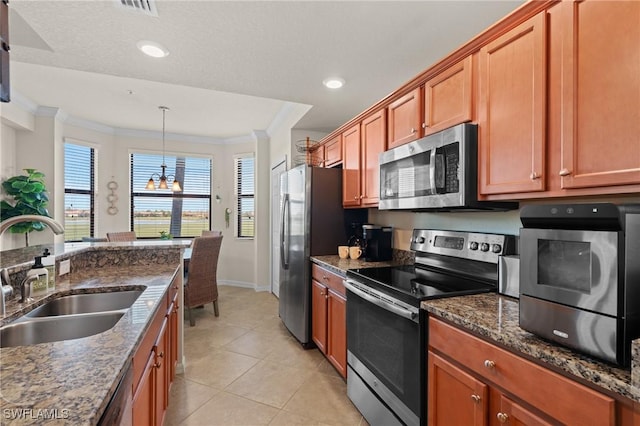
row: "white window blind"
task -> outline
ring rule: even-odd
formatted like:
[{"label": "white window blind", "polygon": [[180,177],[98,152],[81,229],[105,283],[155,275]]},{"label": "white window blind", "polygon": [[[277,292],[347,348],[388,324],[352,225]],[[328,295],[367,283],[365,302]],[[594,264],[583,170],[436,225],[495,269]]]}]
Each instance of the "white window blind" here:
[{"label": "white window blind", "polygon": [[181,183],[182,192],[171,192],[171,182],[169,178],[169,190],[146,190],[145,187],[149,179],[153,174],[157,185],[163,159],[162,154],[132,153],[131,158],[131,230],[135,231],[138,238],[159,238],[161,230],[175,237],[193,237],[201,235],[201,231],[210,229],[212,163],[210,158],[164,155],[167,176],[172,175]]},{"label": "white window blind", "polygon": [[235,157],[236,188],[237,206],[236,213],[237,237],[242,238],[253,238],[255,229],[255,186],[254,159],[253,155]]},{"label": "white window blind", "polygon": [[83,237],[94,237],[95,208],[94,204],[95,186],[95,152],[93,148],[87,146],[69,143],[64,143],[65,205],[65,241],[81,241]]}]

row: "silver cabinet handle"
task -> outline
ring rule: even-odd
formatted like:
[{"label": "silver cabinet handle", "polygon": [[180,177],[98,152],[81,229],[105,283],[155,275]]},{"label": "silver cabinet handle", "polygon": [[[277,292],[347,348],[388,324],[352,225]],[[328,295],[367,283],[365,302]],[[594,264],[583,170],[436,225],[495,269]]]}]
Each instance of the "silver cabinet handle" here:
[{"label": "silver cabinet handle", "polygon": [[571,174],[571,171],[566,168],[564,168],[559,171],[559,175],[565,177],[563,176],[567,176]]},{"label": "silver cabinet handle", "polygon": [[530,175],[530,179],[532,180],[536,180],[540,178],[542,176],[535,172],[532,172]]}]

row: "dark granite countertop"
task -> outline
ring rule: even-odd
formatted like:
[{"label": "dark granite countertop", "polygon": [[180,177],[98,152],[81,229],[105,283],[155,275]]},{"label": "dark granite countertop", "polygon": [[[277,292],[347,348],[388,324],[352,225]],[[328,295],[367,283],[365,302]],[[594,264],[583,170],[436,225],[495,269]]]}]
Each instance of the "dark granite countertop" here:
[{"label": "dark granite countertop", "polygon": [[[83,247],[78,253],[95,255],[81,260],[86,267],[56,279],[56,291],[28,305],[16,307],[12,302],[11,309],[3,321],[8,322],[53,298],[70,294],[139,289],[145,290],[114,327],[104,332],[84,338],[25,346],[0,348],[0,411],[3,425],[44,424],[92,425],[97,423],[138,347],[151,319],[157,310],[166,307],[160,303],[181,263],[179,245],[163,245],[170,250],[156,250],[140,252],[140,257],[127,264],[117,264],[121,257],[117,251],[133,245],[120,243],[103,248],[109,252],[102,252],[94,246]],[[86,265],[87,262],[99,262],[104,259],[111,259],[103,265]],[[146,244],[135,243],[136,247],[140,248]]]},{"label": "dark granite countertop", "polygon": [[413,252],[398,250],[394,250],[393,259],[389,261],[369,262],[362,259],[342,259],[337,255],[330,255],[312,256],[311,261],[330,270],[342,276],[346,276],[346,271],[350,269],[368,268],[390,266],[394,266],[414,263]]},{"label": "dark granite countertop", "polygon": [[[422,303],[422,308],[427,310],[430,315],[442,318],[485,339],[508,349],[515,353],[541,363],[552,369],[592,384],[616,394],[640,402],[640,390],[632,379],[631,370],[616,367],[546,341],[524,330],[519,327],[519,300],[493,293],[483,294],[426,301]],[[637,346],[634,341],[634,361],[638,356]]]}]

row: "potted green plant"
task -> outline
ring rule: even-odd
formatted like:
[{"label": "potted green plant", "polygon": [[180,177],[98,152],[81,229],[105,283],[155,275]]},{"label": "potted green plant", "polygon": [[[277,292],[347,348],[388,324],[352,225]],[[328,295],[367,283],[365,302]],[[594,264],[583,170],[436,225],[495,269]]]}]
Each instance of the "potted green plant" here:
[{"label": "potted green plant", "polygon": [[160,235],[160,239],[163,240],[169,240],[173,238],[172,234],[171,234],[166,231],[159,231]]},{"label": "potted green plant", "polygon": [[[37,215],[50,217],[47,207],[49,200],[44,180],[45,175],[35,169],[24,169],[27,175],[20,175],[12,177],[2,182],[2,187],[7,195],[13,198],[14,204],[12,205],[5,200],[0,201],[0,220],[4,220],[21,215]],[[25,245],[29,246],[29,233],[33,231],[41,231],[45,229],[45,225],[41,222],[24,222],[15,224],[10,228],[10,232],[15,233],[25,233]]]}]

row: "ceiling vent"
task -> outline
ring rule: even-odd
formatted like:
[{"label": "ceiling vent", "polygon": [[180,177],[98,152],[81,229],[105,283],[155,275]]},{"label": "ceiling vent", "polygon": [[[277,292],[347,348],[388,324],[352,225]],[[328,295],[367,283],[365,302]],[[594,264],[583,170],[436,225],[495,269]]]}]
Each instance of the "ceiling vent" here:
[{"label": "ceiling vent", "polygon": [[121,8],[138,13],[141,13],[146,15],[151,16],[157,17],[158,15],[155,3],[155,0],[114,0],[120,9]]}]

